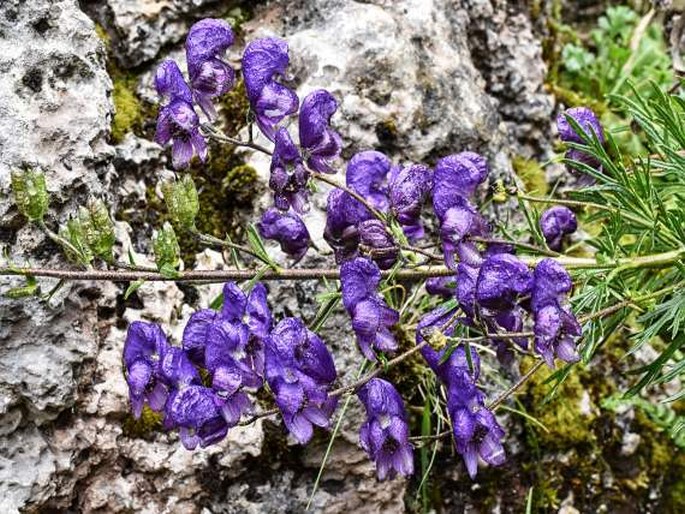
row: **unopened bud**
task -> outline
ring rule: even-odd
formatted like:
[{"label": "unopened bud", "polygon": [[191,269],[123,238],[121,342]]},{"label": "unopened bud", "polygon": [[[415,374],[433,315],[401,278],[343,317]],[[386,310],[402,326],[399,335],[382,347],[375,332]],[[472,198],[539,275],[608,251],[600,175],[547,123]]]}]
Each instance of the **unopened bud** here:
[{"label": "unopened bud", "polygon": [[21,171],[12,171],[11,176],[11,185],[15,202],[20,212],[31,221],[41,221],[47,211],[49,199],[46,187],[45,177],[42,172],[28,169]]},{"label": "unopened bud", "polygon": [[195,219],[199,210],[199,205],[198,194],[194,183],[192,179],[189,175],[185,175],[180,181],[171,182],[167,182],[162,185],[162,190],[166,204],[172,219],[177,226],[189,229],[195,227]]},{"label": "unopened bud", "polygon": [[164,267],[176,269],[180,262],[180,247],[174,229],[169,223],[165,223],[163,227],[157,234],[153,241],[153,246],[157,268],[161,270]]},{"label": "unopened bud", "polygon": [[[69,219],[65,226],[60,227],[59,234],[60,236],[70,242],[78,254],[76,254],[67,248],[64,249],[68,259],[78,264],[89,264],[93,258],[93,254],[88,246],[87,237],[87,231],[90,230],[89,225],[90,222],[87,210],[82,208],[78,217]],[[82,215],[85,210],[86,218]],[[82,221],[85,221],[85,227]]]},{"label": "unopened bud", "polygon": [[89,229],[86,234],[88,244],[93,253],[97,256],[108,262],[112,260],[113,256],[113,247],[116,240],[114,230],[114,225],[107,209],[107,208],[102,200],[96,199],[90,201],[88,207],[88,212],[90,220]]}]

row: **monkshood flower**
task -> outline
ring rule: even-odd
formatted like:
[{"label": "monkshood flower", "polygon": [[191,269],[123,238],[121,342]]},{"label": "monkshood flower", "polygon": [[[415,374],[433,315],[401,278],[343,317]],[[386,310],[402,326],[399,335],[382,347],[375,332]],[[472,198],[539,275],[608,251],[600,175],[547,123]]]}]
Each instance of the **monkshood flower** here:
[{"label": "monkshood flower", "polygon": [[272,239],[279,243],[282,251],[298,261],[304,256],[311,242],[310,235],[303,221],[297,214],[289,212],[283,212],[275,208],[270,208],[262,215],[261,219],[257,224],[260,235],[266,239]]},{"label": "monkshood flower", "polygon": [[572,281],[566,270],[558,263],[551,259],[544,259],[535,268],[531,299],[531,307],[534,315],[535,351],[540,354],[548,365],[553,369],[555,356],[566,362],[577,362],[580,358],[577,349],[577,342],[582,334],[582,328],[570,309],[562,305],[566,296],[572,288]]},{"label": "monkshood flower", "polygon": [[[205,352],[205,366],[211,377],[212,389],[217,396],[217,403],[226,422],[230,426],[234,426],[243,414],[251,410],[252,404],[244,389],[249,388],[259,388],[262,384],[262,380],[257,371],[253,367],[247,351],[247,338],[241,334],[244,325],[230,321],[222,317],[211,325],[207,332],[207,342]],[[261,347],[259,352],[264,354]]]},{"label": "monkshood flower", "polygon": [[473,480],[477,473],[479,455],[488,464],[496,466],[503,464],[507,458],[502,443],[502,439],[505,434],[492,412],[476,401],[471,405],[464,405],[458,395],[450,394],[448,398],[448,409],[452,423],[454,440],[457,451],[464,460],[469,475]]},{"label": "monkshood flower", "polygon": [[557,118],[557,126],[560,139],[565,142],[584,143],[582,138],[570,124],[567,117],[571,117],[578,124],[588,138],[594,133],[602,144],[605,140],[604,133],[600,122],[595,113],[590,109],[586,107],[577,107],[571,108],[559,114]]},{"label": "monkshood flower", "polygon": [[425,231],[419,220],[422,208],[428,194],[432,188],[432,172],[428,167],[421,165],[409,165],[401,168],[397,167],[391,170],[388,189],[389,193],[390,210],[402,226],[404,232],[411,242],[423,237]]},{"label": "monkshood flower", "polygon": [[134,417],[139,418],[142,412],[143,406],[147,402],[152,410],[161,412],[166,402],[169,391],[161,374],[161,362],[170,347],[167,342],[166,336],[158,324],[136,321],[129,326],[123,352],[123,357],[129,391],[129,396]]},{"label": "monkshood flower", "polygon": [[291,207],[299,214],[305,214],[309,209],[308,198],[309,194],[306,188],[310,173],[305,167],[299,149],[293,142],[288,132],[284,127],[276,131],[274,150],[271,163],[271,171],[269,186],[274,191],[274,204],[279,210],[286,211]]},{"label": "monkshood flower", "polygon": [[371,219],[362,222],[358,225],[360,245],[361,250],[369,255],[378,265],[380,269],[387,269],[391,268],[397,259],[399,251],[392,237],[388,232],[384,223],[376,219]]},{"label": "monkshood flower", "polygon": [[474,244],[464,240],[471,236],[486,236],[489,232],[489,227],[486,221],[469,201],[459,195],[452,200],[453,206],[442,212],[440,233],[446,265],[452,269],[456,266],[455,256],[459,254],[461,262],[465,261],[474,266],[478,264],[480,259]]},{"label": "monkshood flower", "polygon": [[469,198],[473,195],[478,185],[486,179],[489,171],[486,159],[482,156],[473,152],[461,152],[441,159],[437,162],[433,175],[433,185],[432,190],[434,210],[438,218],[442,219],[447,210],[455,205],[455,197]]},{"label": "monkshood flower", "polygon": [[159,94],[164,100],[168,99],[168,103],[161,107],[158,117],[155,137],[155,141],[163,146],[172,141],[172,164],[175,169],[186,168],[195,152],[204,163],[207,157],[207,145],[205,139],[199,132],[199,119],[192,105],[190,90],[175,62],[168,60],[159,65],[155,78],[155,85]]},{"label": "monkshood flower", "polygon": [[544,211],[540,218],[540,228],[549,248],[556,251],[561,250],[564,236],[573,233],[577,228],[577,220],[575,215],[567,206],[554,206]]},{"label": "monkshood flower", "polygon": [[324,238],[333,249],[335,253],[335,259],[338,264],[358,256],[359,234],[359,226],[363,221],[371,219],[373,216],[365,206],[349,194],[339,189],[333,189],[329,194],[327,201],[326,215],[326,225],[324,231]]},{"label": "monkshood flower", "polygon": [[338,133],[330,127],[330,119],[337,109],[338,105],[334,97],[327,90],[316,90],[306,96],[301,105],[299,116],[299,132],[300,144],[306,157],[307,166],[314,171],[321,173],[336,173],[329,163],[339,156],[342,145],[342,141]]},{"label": "monkshood flower", "polygon": [[492,311],[499,312],[513,308],[518,298],[530,293],[533,280],[533,275],[526,264],[513,255],[503,253],[493,255],[485,259],[480,268],[476,288],[476,301],[480,307]]},{"label": "monkshood flower", "polygon": [[235,82],[235,74],[233,70],[222,58],[226,50],[234,41],[233,31],[226,21],[218,19],[203,19],[192,26],[186,39],[185,46],[190,81],[194,99],[210,120],[216,118],[216,111],[211,100],[222,95],[232,88]]},{"label": "monkshood flower", "polygon": [[388,179],[392,167],[392,163],[389,158],[380,152],[374,151],[364,151],[356,154],[352,157],[348,164],[346,172],[346,185],[361,196],[373,207],[381,211],[385,211],[389,208],[388,187]]},{"label": "monkshood flower", "polygon": [[341,270],[341,283],[343,304],[352,318],[352,326],[357,338],[358,345],[365,357],[372,361],[376,360],[375,350],[387,352],[396,350],[397,343],[390,329],[394,325],[399,321],[399,313],[388,306],[377,291],[381,278],[380,270],[374,262],[368,259],[359,257],[342,263]]},{"label": "monkshood flower", "polygon": [[401,397],[393,385],[383,379],[373,378],[362,387],[357,394],[366,410],[367,418],[360,430],[360,444],[369,456],[376,464],[377,475],[379,480],[392,479],[397,474],[407,477],[412,475],[414,470],[413,462],[412,447],[409,441],[409,430],[406,411]]},{"label": "monkshood flower", "polygon": [[[567,150],[564,158],[568,161],[573,161],[588,166],[599,173],[602,173],[603,169],[601,162],[592,155],[577,149],[572,148]],[[566,169],[573,175],[578,177],[577,186],[587,186],[595,183],[595,179],[590,173],[585,173],[568,163],[566,163]]]},{"label": "monkshood flower", "polygon": [[223,416],[216,395],[213,390],[201,385],[192,385],[184,388],[175,394],[168,407],[168,414],[174,425],[179,428],[179,433],[182,443],[187,450],[194,450],[198,444],[203,448],[220,441],[226,436],[229,426]]},{"label": "monkshood flower", "polygon": [[289,63],[288,46],[285,40],[271,37],[258,39],[249,43],[245,49],[242,59],[242,69],[247,95],[258,126],[267,139],[274,140],[275,128],[285,117],[297,112],[299,100],[295,92],[278,82],[276,77],[283,76]]},{"label": "monkshood flower", "polygon": [[193,314],[186,325],[183,335],[183,347],[194,364],[201,367],[207,367],[205,356],[206,349],[209,342],[209,330],[215,325],[222,325],[225,320],[231,324],[239,340],[239,345],[245,352],[244,360],[257,376],[263,376],[264,363],[263,348],[263,340],[269,333],[272,327],[272,316],[267,303],[267,294],[265,286],[261,283],[257,283],[247,296],[234,282],[229,282],[224,285],[223,292],[224,301],[221,312],[210,309],[199,310]]},{"label": "monkshood flower", "polygon": [[284,318],[274,329],[265,342],[266,368],[266,377],[269,385],[275,396],[276,404],[281,412],[287,429],[299,443],[304,444],[313,438],[313,425],[327,428],[337,402],[336,398],[329,397],[328,392],[336,377],[335,366],[331,355],[324,343],[316,334],[307,329],[301,319],[291,318]]}]

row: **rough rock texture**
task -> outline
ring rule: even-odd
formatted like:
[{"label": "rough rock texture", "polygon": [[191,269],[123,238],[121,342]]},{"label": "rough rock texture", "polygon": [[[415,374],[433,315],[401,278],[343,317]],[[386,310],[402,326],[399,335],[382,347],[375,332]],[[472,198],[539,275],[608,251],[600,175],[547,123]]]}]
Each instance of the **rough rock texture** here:
[{"label": "rough rock texture", "polygon": [[[51,301],[0,299],[0,512],[178,512],[303,512],[328,439],[322,432],[305,450],[289,445],[280,425],[267,421],[233,432],[225,441],[205,451],[185,452],[174,436],[131,420],[120,358],[127,324],[136,319],[160,321],[176,341],[192,309],[206,306],[219,292],[218,286],[145,285],[125,302],[122,285],[84,284],[64,287]],[[486,153],[498,178],[511,179],[511,154],[538,156],[547,152],[547,134],[553,103],[543,92],[544,63],[526,11],[495,0],[391,0],[368,2],[345,0],[282,0],[258,6],[240,34],[244,40],[269,33],[285,36],[290,42],[294,80],[302,96],[316,87],[328,87],[342,102],[335,120],[346,142],[345,155],[370,147],[384,150],[400,161],[433,162],[446,153],[468,149]],[[132,248],[139,264],[145,264],[151,227],[142,227],[140,213],[154,201],[159,209],[155,178],[169,172],[161,148],[145,139],[144,131],[129,135],[117,146],[107,143],[113,110],[112,83],[106,72],[105,46],[96,36],[95,26],[74,1],[10,0],[0,4],[0,240],[14,261],[56,265],[61,262],[58,249],[22,219],[7,199],[10,168],[27,164],[45,169],[52,194],[50,222],[61,221],[90,195],[109,197],[122,222],[117,224],[118,248],[124,254]],[[111,57],[122,71],[139,76],[136,92],[148,99],[152,66],[170,52],[177,56],[187,27],[197,18],[228,11],[236,2],[192,0],[84,0],[79,4],[109,33]],[[317,512],[406,512],[417,505],[404,480],[377,484],[370,464],[356,443],[361,412],[353,401],[312,504]],[[313,318],[322,283],[269,285],[275,313]],[[356,373],[359,361],[344,313],[337,313],[321,333],[330,345],[345,384]],[[462,484],[464,475],[446,450],[447,484]],[[207,250],[197,258],[197,267],[223,267],[221,255]],[[262,157],[246,155],[262,177],[268,173],[268,163]],[[448,498],[446,505],[472,505],[461,490]],[[309,223],[320,238],[321,211],[312,213]],[[19,282],[2,278],[0,290]],[[45,292],[54,284],[41,280]],[[316,257],[303,264],[320,265]]]}]

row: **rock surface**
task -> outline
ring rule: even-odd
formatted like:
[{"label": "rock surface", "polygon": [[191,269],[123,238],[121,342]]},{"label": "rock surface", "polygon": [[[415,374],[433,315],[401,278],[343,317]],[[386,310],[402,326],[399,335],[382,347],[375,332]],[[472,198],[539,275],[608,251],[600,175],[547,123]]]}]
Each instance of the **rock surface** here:
[{"label": "rock surface", "polygon": [[[329,437],[322,433],[304,450],[289,444],[279,423],[267,421],[232,431],[225,441],[204,451],[186,452],[175,436],[131,422],[120,357],[127,324],[136,319],[159,321],[177,342],[185,322],[195,308],[206,307],[219,292],[218,286],[145,285],[127,301],[123,298],[124,285],[100,284],[65,285],[50,301],[0,299],[0,512],[80,512],[287,513],[304,511]],[[542,91],[545,71],[539,42],[526,11],[499,0],[382,0],[363,2],[348,0],[280,0],[258,5],[240,31],[240,40],[273,33],[289,39],[294,79],[300,95],[324,86],[342,100],[335,121],[345,139],[345,156],[372,147],[388,152],[395,160],[432,163],[443,154],[469,149],[488,155],[496,177],[511,181],[511,156],[541,157],[546,155],[553,100]],[[115,146],[109,138],[113,112],[112,83],[107,73],[106,46],[96,35],[96,25],[81,8],[106,30],[118,72],[139,77],[136,90],[143,98],[150,97],[150,77],[155,64],[170,53],[177,55],[188,27],[198,18],[225,13],[240,2],[209,0],[83,0],[80,8],[75,0],[7,0],[0,5],[0,243],[14,261],[54,266],[63,264],[57,247],[24,221],[8,199],[9,170],[26,164],[45,169],[52,198],[49,224],[62,221],[91,195],[106,197],[124,222],[117,223],[118,248],[124,256],[130,248],[139,264],[146,264],[150,232],[135,215],[157,199],[155,178],[167,172],[165,154],[142,133],[130,134]],[[417,509],[417,501],[402,480],[377,484],[372,467],[356,443],[361,409],[352,401],[312,504],[315,512],[407,512]],[[271,302],[277,316],[300,315],[310,321],[316,313],[316,295],[325,291],[323,283],[269,284]],[[356,374],[359,360],[345,314],[339,311],[320,333],[331,346],[344,384]],[[445,450],[445,507],[476,508],[455,458]],[[195,261],[202,268],[224,267],[221,255],[205,250]],[[245,156],[263,178],[268,174],[268,162],[256,156]],[[314,211],[309,222],[319,238],[322,227],[320,209]],[[309,257],[303,265],[321,265],[320,257]],[[0,290],[20,282],[1,278]],[[55,285],[41,280],[43,292]]]}]

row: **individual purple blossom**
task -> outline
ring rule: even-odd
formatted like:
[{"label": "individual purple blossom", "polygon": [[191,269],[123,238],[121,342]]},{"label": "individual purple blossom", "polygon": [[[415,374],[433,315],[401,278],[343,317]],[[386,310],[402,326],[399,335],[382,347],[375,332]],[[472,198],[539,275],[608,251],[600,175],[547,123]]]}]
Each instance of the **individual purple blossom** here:
[{"label": "individual purple blossom", "polygon": [[485,259],[480,268],[476,288],[476,301],[481,308],[497,311],[509,310],[514,306],[517,299],[530,293],[533,277],[531,272],[526,264],[511,254],[504,253],[493,255]]},{"label": "individual purple blossom", "polygon": [[376,219],[371,219],[361,222],[358,227],[361,249],[371,257],[376,262],[380,269],[388,269],[392,267],[396,261],[399,253],[399,250],[392,237],[389,233],[384,223]]},{"label": "individual purple blossom", "polygon": [[479,455],[487,464],[497,466],[503,464],[507,458],[502,444],[502,439],[505,434],[492,412],[481,404],[469,405],[463,405],[459,402],[455,402],[450,405],[450,399],[455,399],[457,395],[451,395],[448,399],[448,408],[452,425],[454,440],[457,451],[464,460],[469,475],[473,480],[477,474],[478,460]]},{"label": "individual purple blossom", "polygon": [[284,318],[274,329],[266,341],[266,378],[275,396],[277,406],[281,412],[287,429],[299,443],[304,444],[313,438],[313,425],[327,428],[338,400],[328,395],[331,384],[336,380],[336,372],[334,363],[330,353],[321,339],[307,328],[301,320],[296,318]]},{"label": "individual purple blossom", "polygon": [[359,234],[359,226],[363,221],[371,219],[373,216],[365,206],[349,194],[339,189],[333,189],[329,194],[327,201],[326,215],[326,225],[324,231],[324,238],[333,249],[335,253],[335,259],[338,264],[358,256]]},{"label": "individual purple blossom", "polygon": [[377,291],[381,276],[379,268],[373,261],[360,257],[342,263],[341,270],[341,282],[343,303],[352,319],[352,326],[357,338],[358,345],[365,357],[372,361],[376,360],[375,350],[389,352],[397,349],[397,343],[390,329],[399,321],[399,313],[387,305]]},{"label": "individual purple blossom", "polygon": [[603,169],[601,162],[594,156],[581,150],[574,148],[569,148],[564,157],[566,161],[566,168],[570,173],[578,178],[576,185],[581,186],[589,186],[595,184],[595,178],[585,170],[576,167],[581,164],[589,167],[598,173],[602,173]]},{"label": "individual purple blossom", "polygon": [[271,174],[268,186],[274,191],[274,204],[279,210],[286,211],[291,207],[299,214],[303,214],[309,210],[307,183],[311,174],[305,167],[299,149],[293,142],[286,128],[281,128],[276,132],[274,150],[271,163]]},{"label": "individual purple blossom", "polygon": [[[455,255],[464,254],[474,255],[471,259],[466,259],[472,266],[477,262],[471,262],[477,253],[474,244],[465,240],[472,236],[486,236],[489,232],[488,224],[476,209],[464,197],[456,196],[453,200],[453,206],[443,212],[441,218],[440,234],[446,265],[453,270],[456,265]],[[464,259],[460,255],[460,261]]]},{"label": "individual purple blossom", "polygon": [[542,356],[549,367],[553,368],[555,356],[566,362],[576,362],[581,359],[577,349],[577,342],[582,334],[582,329],[578,321],[570,310],[562,304],[572,287],[572,281],[566,270],[558,263],[551,259],[544,259],[535,268],[531,299],[531,306],[534,316],[535,351]]},{"label": "individual purple blossom", "polygon": [[362,387],[357,394],[366,410],[367,418],[360,430],[360,443],[362,447],[376,464],[378,480],[392,479],[397,474],[407,477],[412,475],[414,470],[412,448],[409,439],[409,429],[406,411],[401,397],[393,385],[383,379],[373,378]]},{"label": "individual purple blossom", "polygon": [[559,114],[557,118],[557,127],[561,141],[583,144],[583,138],[576,131],[569,122],[567,118],[570,117],[578,124],[583,131],[586,137],[590,137],[593,132],[600,142],[604,144],[605,138],[604,133],[600,122],[595,113],[590,109],[586,107],[571,108]]},{"label": "individual purple blossom", "polygon": [[142,412],[143,406],[147,402],[152,410],[161,412],[167,399],[168,391],[161,374],[161,362],[170,347],[167,342],[166,336],[158,324],[136,321],[129,326],[123,352],[124,365],[126,372],[126,378],[129,388],[129,396],[134,417],[139,418]]},{"label": "individual purple blossom", "polygon": [[540,228],[549,248],[556,251],[561,250],[563,237],[574,232],[577,230],[577,220],[575,215],[568,207],[559,205],[550,208],[544,211],[540,218]]},{"label": "individual purple blossom", "polygon": [[474,194],[477,186],[486,179],[489,171],[487,162],[483,156],[473,152],[463,152],[440,159],[436,164],[433,176],[433,184],[432,191],[435,214],[441,219],[446,211],[453,206],[457,197],[469,198]]},{"label": "individual purple blossom", "polygon": [[311,243],[311,239],[308,231],[303,221],[297,214],[290,212],[285,213],[275,208],[271,208],[265,211],[257,225],[260,235],[266,239],[271,239],[278,242],[282,251],[298,261],[304,256]]},{"label": "individual purple blossom", "polygon": [[185,47],[191,86],[194,99],[210,120],[216,118],[216,112],[211,100],[222,95],[232,88],[235,82],[235,72],[222,58],[228,47],[233,43],[234,37],[231,27],[226,21],[218,19],[203,19],[192,26],[186,39]]},{"label": "individual purple blossom", "polygon": [[203,448],[221,440],[226,436],[229,426],[223,416],[217,400],[217,396],[212,389],[201,385],[191,385],[178,392],[173,398],[168,407],[168,414],[175,426],[179,427],[179,432],[182,443],[189,450],[196,448],[198,444]]},{"label": "individual purple blossom", "polygon": [[390,210],[402,226],[405,233],[411,242],[424,236],[424,229],[419,220],[422,208],[428,194],[432,188],[432,171],[424,165],[411,165],[400,168],[396,167],[391,171],[388,185]]},{"label": "individual purple blossom", "polygon": [[275,127],[286,117],[297,112],[299,100],[295,92],[278,82],[275,78],[284,76],[289,62],[288,45],[285,40],[272,37],[255,40],[249,43],[245,49],[242,60],[242,69],[247,95],[258,126],[267,139],[274,140]]},{"label": "individual purple blossom", "polygon": [[155,137],[155,141],[163,146],[172,141],[172,164],[175,169],[181,169],[186,168],[195,153],[203,163],[207,157],[207,145],[206,141],[199,131],[199,119],[191,104],[181,99],[175,99],[169,104],[161,108],[158,118]]},{"label": "individual purple blossom", "polygon": [[373,207],[381,211],[386,211],[389,205],[388,188],[388,180],[392,167],[392,163],[389,158],[380,152],[374,151],[363,151],[354,155],[349,161],[346,172],[346,185],[361,196]]},{"label": "individual purple blossom", "polygon": [[207,144],[205,139],[199,132],[199,119],[190,101],[190,91],[179,69],[175,62],[167,60],[160,65],[155,76],[155,85],[159,94],[167,103],[161,107],[158,117],[155,137],[155,141],[163,146],[172,141],[172,166],[178,170],[187,167],[194,153],[204,162],[207,157]]},{"label": "individual purple blossom", "polygon": [[334,97],[326,90],[316,90],[305,97],[300,108],[299,119],[299,132],[300,144],[306,157],[307,166],[316,172],[323,173],[336,173],[330,163],[339,156],[342,146],[342,141],[338,133],[330,127],[330,119],[337,109],[338,104]]}]

